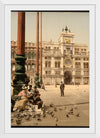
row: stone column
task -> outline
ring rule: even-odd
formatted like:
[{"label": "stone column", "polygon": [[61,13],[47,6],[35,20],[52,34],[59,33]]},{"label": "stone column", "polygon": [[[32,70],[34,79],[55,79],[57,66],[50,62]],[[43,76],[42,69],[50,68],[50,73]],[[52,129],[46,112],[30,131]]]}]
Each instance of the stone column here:
[{"label": "stone column", "polygon": [[18,27],[17,42],[17,55],[15,59],[17,64],[16,68],[15,69],[15,77],[13,81],[13,88],[14,86],[13,93],[14,95],[19,93],[23,84],[24,84],[28,85],[29,79],[28,79],[26,74],[25,73],[25,59],[26,61],[25,54],[25,12],[18,12]]},{"label": "stone column", "polygon": [[34,81],[35,86],[40,87],[39,78],[39,12],[37,12],[37,21],[36,34],[36,73]]},{"label": "stone column", "polygon": [[42,11],[40,14],[40,84],[44,83],[42,81]]}]

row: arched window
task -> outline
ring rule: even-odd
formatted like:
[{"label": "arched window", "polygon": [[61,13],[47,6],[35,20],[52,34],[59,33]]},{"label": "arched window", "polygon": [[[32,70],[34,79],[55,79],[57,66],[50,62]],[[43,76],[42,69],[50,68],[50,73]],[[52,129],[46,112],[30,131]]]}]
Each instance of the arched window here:
[{"label": "arched window", "polygon": [[17,57],[16,56],[16,52],[14,50],[13,54],[13,58]]},{"label": "arched window", "polygon": [[45,61],[45,67],[47,67],[47,61]]},{"label": "arched window", "polygon": [[25,52],[25,56],[27,59],[27,52]]},{"label": "arched window", "polygon": [[60,62],[58,62],[58,67],[60,67]]},{"label": "arched window", "polygon": [[35,59],[36,55],[35,53],[32,53],[32,59]]},{"label": "arched window", "polygon": [[32,62],[32,70],[34,70],[34,64]]},{"label": "arched window", "polygon": [[57,62],[55,62],[55,67],[57,67]]},{"label": "arched window", "polygon": [[49,67],[51,67],[51,62],[49,60]]},{"label": "arched window", "polygon": [[31,52],[29,52],[28,55],[28,59],[31,59]]},{"label": "arched window", "polygon": [[31,66],[32,65],[28,64],[28,72],[30,70]]}]

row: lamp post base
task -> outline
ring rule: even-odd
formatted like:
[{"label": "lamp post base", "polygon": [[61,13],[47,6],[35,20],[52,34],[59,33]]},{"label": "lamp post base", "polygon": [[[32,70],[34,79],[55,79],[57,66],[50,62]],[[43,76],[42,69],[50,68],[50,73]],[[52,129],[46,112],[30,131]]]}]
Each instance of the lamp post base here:
[{"label": "lamp post base", "polygon": [[13,95],[17,95],[21,90],[22,85],[25,84],[27,86],[29,82],[29,79],[25,73],[25,59],[26,61],[25,55],[17,55],[17,57],[15,59],[17,64],[15,70],[16,74],[15,72],[15,79],[13,81],[13,89],[14,87],[13,91]]}]

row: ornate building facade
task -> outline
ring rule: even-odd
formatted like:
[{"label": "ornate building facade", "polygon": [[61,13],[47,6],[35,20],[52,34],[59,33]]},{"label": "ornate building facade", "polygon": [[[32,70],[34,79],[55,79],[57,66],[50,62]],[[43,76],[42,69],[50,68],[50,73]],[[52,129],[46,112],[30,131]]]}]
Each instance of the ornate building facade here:
[{"label": "ornate building facade", "polygon": [[[65,84],[81,84],[81,85],[85,84],[89,84],[89,53],[88,46],[84,45],[78,45],[74,44],[74,33],[71,32],[65,29],[65,30],[62,31],[60,35],[57,43],[51,42],[53,41],[47,42],[42,42],[42,75],[43,81],[45,85],[47,84],[49,85],[60,84],[61,81],[64,81]],[[33,84],[34,82],[35,73],[36,63],[36,47],[35,43],[27,42],[25,44],[25,55],[27,58],[25,68],[26,68],[26,72],[30,79],[30,83]],[[11,41],[11,80],[13,80],[14,76],[16,63],[15,62],[15,58],[17,49],[17,42],[13,41]]]}]

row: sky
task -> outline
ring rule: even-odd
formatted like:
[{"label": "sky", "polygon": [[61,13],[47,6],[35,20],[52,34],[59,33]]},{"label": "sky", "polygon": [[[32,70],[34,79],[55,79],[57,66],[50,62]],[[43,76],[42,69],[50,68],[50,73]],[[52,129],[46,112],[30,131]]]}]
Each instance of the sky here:
[{"label": "sky", "polygon": [[[42,12],[42,40],[45,41],[49,41],[51,40],[55,42],[58,42],[58,39],[62,31],[62,28],[65,28],[66,26],[75,34],[74,43],[79,44],[84,44],[88,46],[89,46],[89,12]],[[25,41],[32,42],[36,42],[36,12],[25,12]],[[17,41],[17,33],[18,17],[18,13],[16,12],[11,12],[11,40]]]}]

